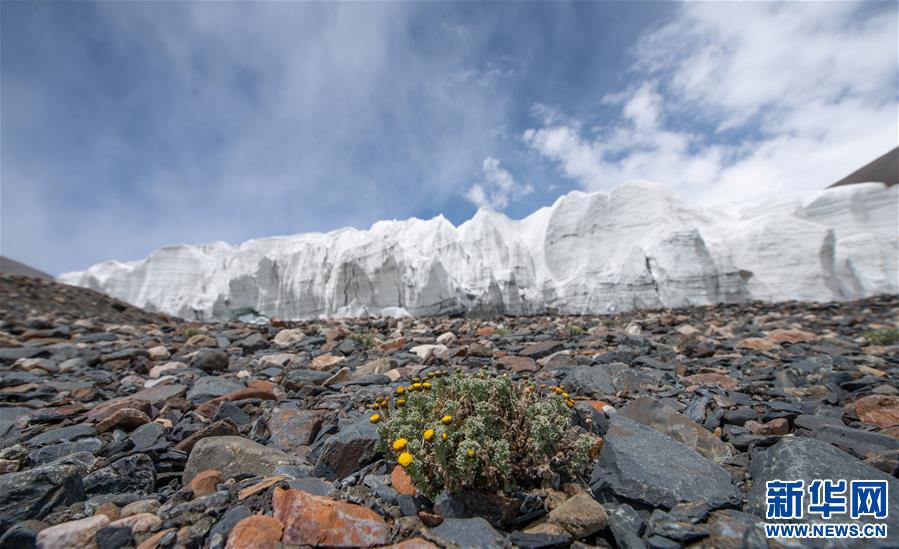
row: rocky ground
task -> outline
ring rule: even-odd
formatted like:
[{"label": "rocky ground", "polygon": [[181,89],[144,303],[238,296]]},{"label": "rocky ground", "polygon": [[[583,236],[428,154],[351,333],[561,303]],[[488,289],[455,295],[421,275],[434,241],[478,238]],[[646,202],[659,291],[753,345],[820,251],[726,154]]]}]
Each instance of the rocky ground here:
[{"label": "rocky ground", "polygon": [[[897,295],[841,304],[754,304],[643,312],[602,317],[456,318],[280,322],[265,325],[184,323],[137,310],[47,282],[4,275],[0,281],[0,547],[226,547],[327,546],[590,547],[763,547],[764,486],[767,479],[889,479],[891,512],[887,524],[899,534],[899,347],[891,338],[899,302]],[[595,431],[606,441],[590,479],[509,494],[444,494],[432,502],[416,494],[403,470],[375,452],[376,427],[368,421],[368,403],[417,375],[434,370],[490,370],[562,386],[575,398],[572,420]]]}]

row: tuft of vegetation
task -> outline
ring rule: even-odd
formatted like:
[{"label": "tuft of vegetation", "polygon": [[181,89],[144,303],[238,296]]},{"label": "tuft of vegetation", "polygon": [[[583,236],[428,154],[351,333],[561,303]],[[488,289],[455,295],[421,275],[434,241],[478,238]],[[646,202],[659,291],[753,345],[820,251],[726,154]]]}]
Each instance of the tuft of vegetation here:
[{"label": "tuft of vegetation", "polygon": [[511,335],[512,331],[505,327],[500,327],[494,332],[497,336],[501,337],[505,337]]},{"label": "tuft of vegetation", "polygon": [[585,330],[581,326],[575,325],[568,325],[568,335],[571,337],[576,337],[581,335],[585,333]]},{"label": "tuft of vegetation", "polygon": [[416,488],[430,498],[444,490],[456,493],[466,490],[491,491],[507,491],[538,485],[558,474],[566,480],[580,480],[589,473],[591,463],[598,455],[602,442],[600,438],[572,426],[570,409],[574,403],[560,387],[544,388],[529,382],[515,382],[506,375],[495,377],[483,372],[471,375],[432,372],[426,378],[413,378],[411,385],[400,387],[392,397],[379,397],[373,405],[372,421],[379,424],[379,450],[393,458],[408,471]]},{"label": "tuft of vegetation", "polygon": [[867,340],[869,344],[881,346],[893,345],[899,343],[899,329],[881,329],[879,330],[869,331],[864,334],[865,339]]},{"label": "tuft of vegetation", "polygon": [[184,338],[189,339],[194,336],[197,335],[201,334],[202,332],[201,330],[196,328],[189,327],[185,329],[184,328],[183,334]]},{"label": "tuft of vegetation", "polygon": [[375,335],[371,333],[354,333],[347,337],[352,340],[357,342],[362,345],[365,350],[369,349],[375,345],[376,339]]}]

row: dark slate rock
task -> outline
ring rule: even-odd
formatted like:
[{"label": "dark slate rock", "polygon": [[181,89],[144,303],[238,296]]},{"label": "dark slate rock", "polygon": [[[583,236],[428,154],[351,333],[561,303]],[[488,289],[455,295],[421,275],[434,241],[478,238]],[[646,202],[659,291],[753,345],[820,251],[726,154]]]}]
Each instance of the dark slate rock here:
[{"label": "dark slate rock", "polygon": [[42,522],[35,520],[25,520],[14,525],[0,537],[0,549],[33,549],[37,547],[36,538],[39,531],[49,526]]},{"label": "dark slate rock", "polygon": [[498,547],[510,547],[509,542],[484,519],[479,517],[473,518],[447,518],[439,525],[431,530],[432,532],[447,542],[466,548],[477,549],[490,549]]},{"label": "dark slate rock", "polygon": [[210,372],[219,371],[227,369],[229,362],[227,354],[223,351],[216,349],[202,348],[195,352],[193,359],[191,361],[190,366],[201,370],[205,372]]},{"label": "dark slate rock", "polygon": [[551,341],[543,341],[531,344],[527,346],[516,354],[520,356],[530,358],[536,360],[550,355],[557,352],[564,350],[564,346],[561,342],[549,340]]},{"label": "dark slate rock", "polygon": [[292,488],[298,489],[309,493],[321,496],[327,496],[334,488],[333,484],[325,480],[313,477],[308,477],[306,478],[299,478],[289,481],[288,485]]},{"label": "dark slate rock", "polygon": [[166,429],[160,423],[150,422],[139,427],[131,433],[128,439],[133,445],[133,449],[140,452],[167,445],[166,436]]},{"label": "dark slate rock", "polygon": [[32,446],[37,446],[61,442],[68,442],[79,438],[97,435],[96,430],[93,425],[85,424],[80,424],[71,426],[55,429],[36,435],[28,440],[28,444]]},{"label": "dark slate rock", "polygon": [[619,547],[626,549],[641,549],[645,546],[641,537],[645,524],[644,520],[630,505],[624,504],[607,503],[603,505],[607,512],[611,531],[614,538]]},{"label": "dark slate rock", "polygon": [[129,546],[134,545],[132,529],[129,527],[105,527],[97,532],[95,536],[95,541],[97,545],[97,549],[117,549]]},{"label": "dark slate rock", "polygon": [[245,425],[251,422],[252,418],[241,409],[239,405],[229,401],[221,402],[215,415],[212,422],[229,419],[237,425],[240,426]]},{"label": "dark slate rock", "polygon": [[727,410],[724,414],[724,421],[728,424],[742,426],[748,421],[758,419],[755,411],[747,407],[740,407],[733,410]]},{"label": "dark slate rock", "polygon": [[186,396],[190,400],[196,402],[224,395],[244,388],[244,385],[232,379],[219,376],[204,376],[196,380],[188,391]]},{"label": "dark slate rock", "polygon": [[895,450],[899,450],[899,440],[883,434],[856,429],[845,426],[825,425],[813,432],[813,437],[831,444],[861,459],[865,459],[869,455]]},{"label": "dark slate rock", "polygon": [[578,366],[563,369],[565,376],[562,385],[568,393],[598,395],[615,394],[615,388],[612,383],[612,375],[629,367],[619,363],[591,366]]},{"label": "dark slate rock", "polygon": [[535,533],[527,533],[520,531],[515,531],[510,536],[510,540],[513,545],[522,549],[551,549],[568,547],[571,541],[570,536]]},{"label": "dark slate rock", "polygon": [[364,477],[363,484],[368,487],[380,498],[387,503],[393,505],[397,504],[398,493],[390,485],[390,475],[371,475],[371,474]]},{"label": "dark slate rock", "polygon": [[109,465],[91,473],[84,478],[84,484],[85,492],[89,495],[124,492],[134,492],[153,493],[155,485],[155,469],[152,459],[145,454],[135,454],[119,459]]},{"label": "dark slate rock", "polygon": [[36,347],[10,347],[8,348],[0,348],[0,361],[7,363],[12,363],[21,358],[31,358],[41,356],[39,355],[47,356],[48,352],[44,349]]},{"label": "dark slate rock", "polygon": [[129,504],[142,499],[148,499],[146,495],[130,492],[124,492],[120,493],[104,494],[91,497],[84,502],[85,513],[89,515],[93,515],[98,507],[107,503],[112,503],[121,508]]},{"label": "dark slate rock", "polygon": [[669,509],[682,500],[690,502],[704,500],[713,508],[736,506],[741,502],[740,492],[733,484],[729,473],[695,451],[648,427],[617,414],[612,416],[602,452],[593,472],[591,486],[598,500],[602,502],[614,502],[619,499],[651,507],[661,507]]},{"label": "dark slate rock", "polygon": [[327,372],[304,369],[295,369],[288,372],[285,379],[285,384],[288,389],[293,390],[298,390],[308,386],[319,386],[332,375]]},{"label": "dark slate rock", "polygon": [[446,518],[464,518],[468,517],[463,501],[458,497],[447,492],[442,492],[435,501],[433,507],[434,512],[439,515]]},{"label": "dark slate rock", "polygon": [[366,418],[343,428],[335,435],[326,440],[314,470],[314,475],[330,480],[342,479],[379,458],[375,448],[378,438],[377,427]]},{"label": "dark slate rock", "polygon": [[[899,530],[899,481],[870,465],[823,441],[804,437],[784,437],[775,445],[765,450],[759,449],[751,454],[749,474],[753,481],[744,510],[764,518],[766,506],[766,482],[773,480],[805,480],[806,486],[815,479],[877,480],[886,480],[888,484],[888,518],[884,521],[873,521],[887,524],[890,531]],[[808,513],[809,498],[806,496],[802,522],[811,522],[816,516]]]},{"label": "dark slate rock", "polygon": [[211,530],[209,537],[210,549],[220,549],[224,548],[228,535],[235,525],[241,520],[254,514],[245,505],[238,505],[227,510]]},{"label": "dark slate rock", "polygon": [[236,345],[248,352],[254,352],[268,347],[269,343],[260,333],[254,333],[237,342]]},{"label": "dark slate rock", "polygon": [[82,479],[82,469],[73,465],[47,465],[0,476],[0,531],[5,531],[18,521],[28,519],[41,519],[57,508],[84,500],[85,494]]},{"label": "dark slate rock", "polygon": [[32,466],[45,464],[60,458],[66,456],[79,452],[88,452],[95,455],[102,448],[103,444],[98,438],[87,438],[71,442],[66,442],[50,445],[34,450],[27,455],[28,461]]}]

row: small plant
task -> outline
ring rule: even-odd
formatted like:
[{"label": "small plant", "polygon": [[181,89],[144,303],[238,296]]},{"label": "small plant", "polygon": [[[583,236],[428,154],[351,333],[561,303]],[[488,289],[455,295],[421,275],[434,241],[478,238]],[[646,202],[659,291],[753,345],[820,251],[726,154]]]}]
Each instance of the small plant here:
[{"label": "small plant", "polygon": [[511,335],[512,331],[505,327],[499,327],[495,332],[496,335],[501,337],[505,337]]},{"label": "small plant", "polygon": [[202,333],[199,329],[190,327],[183,330],[183,336],[187,339],[189,339],[194,336]]},{"label": "small plant", "polygon": [[350,339],[357,342],[362,345],[365,350],[369,349],[375,345],[376,339],[373,333],[354,333],[347,337]]},{"label": "small plant", "polygon": [[433,372],[424,378],[413,378],[411,384],[397,389],[395,395],[379,397],[374,403],[371,421],[379,424],[379,450],[395,458],[409,473],[416,487],[430,498],[444,490],[452,492],[511,490],[535,485],[557,473],[572,481],[589,473],[589,467],[601,447],[601,439],[571,427],[571,408],[574,403],[560,387],[545,389],[531,383],[513,381],[507,375],[496,377],[483,373],[468,375]]},{"label": "small plant", "polygon": [[573,325],[568,325],[568,335],[571,337],[576,337],[581,335],[585,333],[585,330],[581,326]]},{"label": "small plant", "polygon": [[882,346],[893,345],[899,343],[899,329],[879,329],[881,330],[867,331],[864,335],[869,344]]}]

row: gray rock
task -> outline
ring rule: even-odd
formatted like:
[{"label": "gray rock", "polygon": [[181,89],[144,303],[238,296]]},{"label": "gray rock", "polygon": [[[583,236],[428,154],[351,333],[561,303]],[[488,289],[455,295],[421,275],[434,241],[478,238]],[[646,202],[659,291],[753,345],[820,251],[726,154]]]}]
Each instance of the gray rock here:
[{"label": "gray rock", "polygon": [[225,479],[241,473],[250,473],[258,475],[270,475],[278,466],[288,464],[296,464],[302,462],[299,457],[289,455],[280,450],[263,446],[248,439],[236,436],[206,437],[195,444],[189,456],[182,478],[183,483],[187,484],[197,473],[209,469],[216,469],[221,471]]},{"label": "gray rock", "polygon": [[134,430],[128,438],[134,445],[134,450],[139,451],[145,451],[154,448],[167,445],[165,438],[167,430],[159,423],[152,422],[143,425]]},{"label": "gray rock", "polygon": [[314,470],[314,475],[330,480],[342,479],[377,459],[378,455],[375,449],[378,438],[377,427],[366,418],[343,428],[335,435],[326,440]]},{"label": "gray rock", "polygon": [[735,452],[732,446],[723,442],[709,431],[663,403],[648,397],[643,397],[629,403],[620,413],[625,416],[649,427],[695,450],[711,461],[720,464],[732,457]]},{"label": "gray rock", "polygon": [[865,459],[869,455],[881,453],[893,450],[899,450],[899,440],[883,434],[856,429],[841,425],[824,425],[812,433],[814,438],[827,442],[861,459]]},{"label": "gray rock", "polygon": [[96,438],[87,438],[71,442],[66,442],[50,445],[34,450],[28,454],[28,461],[32,466],[45,464],[60,458],[66,456],[79,452],[89,452],[95,455],[103,446],[102,442]]},{"label": "gray rock", "polygon": [[[752,455],[749,470],[749,474],[753,481],[744,510],[764,518],[766,507],[766,482],[773,480],[804,480],[806,486],[815,479],[852,480],[886,480],[888,484],[888,518],[884,521],[891,532],[899,529],[899,481],[874,467],[823,441],[802,437],[785,437],[772,447],[755,451]],[[810,500],[806,496],[802,522],[812,522],[817,516],[806,512]],[[869,522],[863,518],[861,522]]]},{"label": "gray rock", "polygon": [[28,440],[28,445],[37,446],[54,443],[63,442],[68,442],[83,437],[97,435],[96,430],[93,425],[84,424],[70,426],[51,430],[37,435]]},{"label": "gray rock", "polygon": [[729,473],[694,450],[658,432],[621,415],[617,414],[612,416],[603,449],[593,471],[590,485],[600,502],[614,502],[620,499],[648,506],[669,509],[681,501],[693,502],[706,501],[712,509],[738,505],[741,501],[740,491],[733,484]]},{"label": "gray rock", "polygon": [[34,549],[37,547],[36,540],[37,534],[49,525],[40,521],[34,520],[25,520],[14,525],[0,537],[0,549]]},{"label": "gray rock", "polygon": [[433,533],[440,537],[446,545],[453,544],[462,548],[481,549],[479,548],[490,549],[498,547],[507,547],[511,546],[506,538],[496,530],[484,518],[477,517],[473,518],[447,518],[439,525],[432,529]]},{"label": "gray rock", "polygon": [[205,376],[196,380],[187,393],[187,399],[194,401],[206,400],[233,392],[245,388],[243,385],[231,379],[219,376]]},{"label": "gray rock", "polygon": [[550,355],[557,352],[564,350],[564,345],[557,341],[542,341],[525,346],[525,348],[518,352],[518,355],[524,357],[536,360]]},{"label": "gray rock", "polygon": [[95,536],[95,541],[97,545],[97,549],[117,549],[133,545],[133,535],[131,527],[115,527],[109,526],[98,531]]},{"label": "gray rock", "polygon": [[4,532],[16,522],[28,519],[41,519],[57,508],[84,500],[85,496],[81,469],[73,465],[46,465],[23,471],[0,476],[0,532]]},{"label": "gray rock", "polygon": [[313,494],[321,496],[326,496],[334,489],[334,485],[327,481],[313,477],[309,477],[305,478],[297,478],[288,482],[289,487],[301,490]]},{"label": "gray rock", "polygon": [[150,493],[154,491],[156,477],[154,465],[152,459],[145,454],[138,453],[120,459],[84,477],[84,491],[89,495],[128,492]]},{"label": "gray rock", "polygon": [[215,526],[211,529],[209,539],[210,545],[210,549],[220,549],[224,548],[228,535],[235,525],[241,520],[252,515],[252,513],[245,505],[238,505],[229,509],[224,514]]},{"label": "gray rock", "polygon": [[608,515],[610,528],[614,538],[619,547],[626,549],[642,549],[645,545],[641,538],[645,523],[638,513],[630,506],[626,504],[615,504],[609,503],[604,505]]},{"label": "gray rock", "polygon": [[227,369],[229,362],[228,355],[223,351],[216,349],[202,348],[195,352],[190,364],[191,367],[199,369],[206,372],[213,372]]}]

